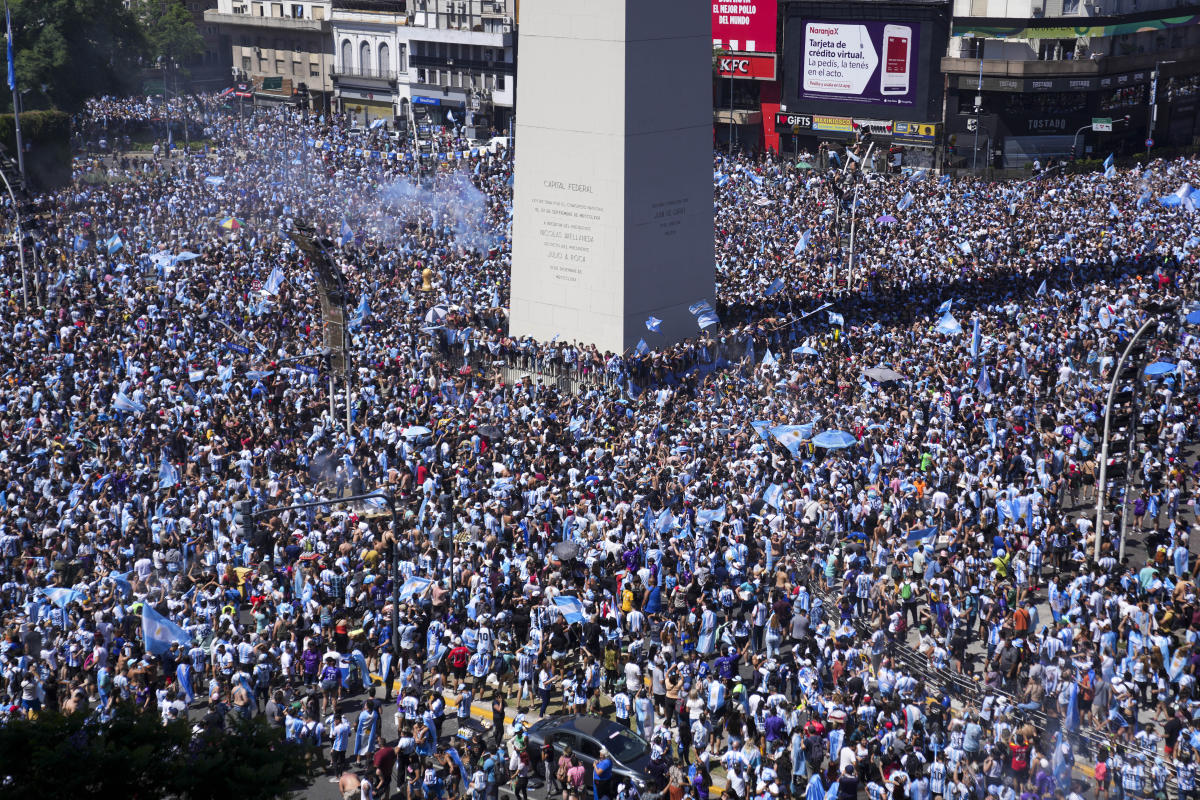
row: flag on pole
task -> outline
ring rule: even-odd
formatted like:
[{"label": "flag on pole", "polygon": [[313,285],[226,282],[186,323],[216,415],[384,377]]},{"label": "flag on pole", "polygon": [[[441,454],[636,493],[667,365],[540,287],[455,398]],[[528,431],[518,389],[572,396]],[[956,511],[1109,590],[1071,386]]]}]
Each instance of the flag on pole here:
[{"label": "flag on pole", "polygon": [[769,505],[779,511],[782,504],[785,487],[783,484],[773,484],[766,489],[763,495],[763,500]]},{"label": "flag on pole", "polygon": [[990,397],[992,394],[992,388],[990,382],[990,378],[986,364],[981,370],[980,375],[976,383],[976,388],[983,396]]},{"label": "flag on pole", "polygon": [[829,324],[844,327],[844,317],[840,313],[832,312],[827,312]]},{"label": "flag on pole", "polygon": [[263,291],[273,296],[278,296],[285,277],[280,267],[276,266],[272,270],[263,288]]},{"label": "flag on pole", "polygon": [[794,250],[794,254],[798,254],[806,249],[811,237],[811,228],[803,232],[799,238]]},{"label": "flag on pole", "polygon": [[339,240],[341,245],[344,246],[354,240],[353,232],[347,221],[343,219],[341,227]]},{"label": "flag on pole", "polygon": [[897,211],[903,211],[910,207],[914,199],[912,192],[906,192],[906,193],[897,206]]},{"label": "flag on pole", "polygon": [[11,14],[6,2],[6,15],[7,55],[8,85],[10,91],[16,91],[16,84],[13,37],[11,21]]},{"label": "flag on pole", "polygon": [[940,333],[948,335],[957,335],[963,332],[961,325],[950,313],[946,313],[935,326],[935,330]]},{"label": "flag on pole", "polygon": [[954,300],[951,298],[944,302],[936,309],[936,313],[940,315],[945,315],[951,311],[952,304]]},{"label": "flag on pole", "polygon": [[107,251],[109,255],[115,254],[117,252],[122,249],[124,243],[118,234],[115,234],[107,240],[106,245]]},{"label": "flag on pole", "polygon": [[764,355],[761,364],[765,366],[771,366],[776,364],[778,360],[770,350],[769,348]]},{"label": "flag on pole", "polygon": [[644,355],[649,351],[649,347],[644,338],[638,340],[638,342],[635,348],[635,353],[638,355]]},{"label": "flag on pole", "polygon": [[698,315],[697,320],[699,327],[703,329],[713,325],[719,324],[720,320],[713,310],[703,312]]},{"label": "flag on pole", "polygon": [[783,279],[776,277],[766,289],[764,292],[764,296],[772,296],[782,290],[785,286]]},{"label": "flag on pole", "polygon": [[650,315],[645,324],[647,329],[652,332],[659,333],[661,328],[662,320]]},{"label": "flag on pole", "polygon": [[1040,285],[1035,294],[1039,297],[1047,295],[1047,285],[1046,280],[1043,280]]},{"label": "flag on pole", "polygon": [[1104,161],[1102,166],[1107,170],[1114,166],[1114,154],[1110,153]]},{"label": "flag on pole", "polygon": [[160,655],[168,650],[173,643],[185,646],[191,643],[192,637],[182,628],[161,615],[150,604],[144,604],[142,609],[144,646],[147,651],[155,655]]}]

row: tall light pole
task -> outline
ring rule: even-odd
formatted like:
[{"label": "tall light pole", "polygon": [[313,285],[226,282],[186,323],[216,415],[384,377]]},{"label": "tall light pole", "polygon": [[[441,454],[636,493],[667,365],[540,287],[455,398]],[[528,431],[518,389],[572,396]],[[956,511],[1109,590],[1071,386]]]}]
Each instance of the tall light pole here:
[{"label": "tall light pole", "polygon": [[[1151,326],[1158,323],[1164,314],[1174,311],[1178,303],[1161,306],[1153,310],[1127,343],[1114,367],[1105,406],[1105,416],[1100,463],[1100,473],[1097,489],[1093,554],[1093,560],[1098,561],[1100,557],[1103,516],[1108,480],[1108,461],[1113,405],[1122,373],[1131,353],[1135,350],[1142,337]],[[1132,455],[1136,442],[1136,409],[1137,375],[1133,379],[1133,400],[1130,413],[1128,449],[1126,455],[1126,489],[1122,501],[1122,515],[1118,558],[1124,558],[1126,538],[1126,517],[1125,510],[1128,504],[1128,489],[1131,484],[1129,472],[1132,466]]]},{"label": "tall light pole", "polygon": [[972,169],[973,173],[977,167],[979,129],[982,122],[981,118],[982,110],[982,84],[983,64],[982,49],[978,54],[979,69],[978,74],[977,93],[975,97],[974,109],[975,123]]},{"label": "tall light pole", "polygon": [[1156,61],[1154,70],[1151,76],[1151,80],[1149,94],[1148,113],[1147,146],[1146,150],[1148,163],[1152,147],[1153,134],[1157,118],[1157,89],[1158,79],[1160,75],[1161,66],[1175,63],[1174,59],[1165,61]]}]

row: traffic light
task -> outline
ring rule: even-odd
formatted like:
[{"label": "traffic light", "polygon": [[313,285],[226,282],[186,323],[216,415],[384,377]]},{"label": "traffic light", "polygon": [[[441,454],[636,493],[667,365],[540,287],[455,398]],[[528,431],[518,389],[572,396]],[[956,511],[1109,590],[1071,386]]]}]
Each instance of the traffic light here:
[{"label": "traffic light", "polygon": [[253,541],[255,534],[255,520],[253,514],[253,501],[246,499],[237,501],[233,505],[234,512],[233,523],[233,532],[238,541],[245,543],[249,543]]}]

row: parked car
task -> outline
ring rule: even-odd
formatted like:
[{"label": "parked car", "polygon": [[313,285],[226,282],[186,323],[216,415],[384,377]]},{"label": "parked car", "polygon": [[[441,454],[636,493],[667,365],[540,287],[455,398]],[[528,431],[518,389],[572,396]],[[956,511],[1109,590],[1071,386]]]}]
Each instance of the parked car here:
[{"label": "parked car", "polygon": [[601,747],[606,748],[613,763],[613,776],[618,781],[630,780],[641,791],[650,783],[646,768],[650,760],[650,744],[636,732],[612,720],[594,715],[556,715],[539,720],[528,729],[530,748],[535,757],[540,757],[544,743],[550,743],[556,761],[566,746],[570,746],[585,768],[586,780],[590,786],[593,764],[599,759]]}]

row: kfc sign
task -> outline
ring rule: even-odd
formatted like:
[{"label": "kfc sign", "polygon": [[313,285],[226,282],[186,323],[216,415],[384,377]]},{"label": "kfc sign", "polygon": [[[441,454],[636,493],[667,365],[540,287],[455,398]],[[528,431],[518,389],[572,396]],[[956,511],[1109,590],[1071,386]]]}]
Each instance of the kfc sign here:
[{"label": "kfc sign", "polygon": [[776,60],[775,55],[750,54],[730,54],[717,56],[719,75],[724,78],[740,78],[771,81],[776,80]]}]

